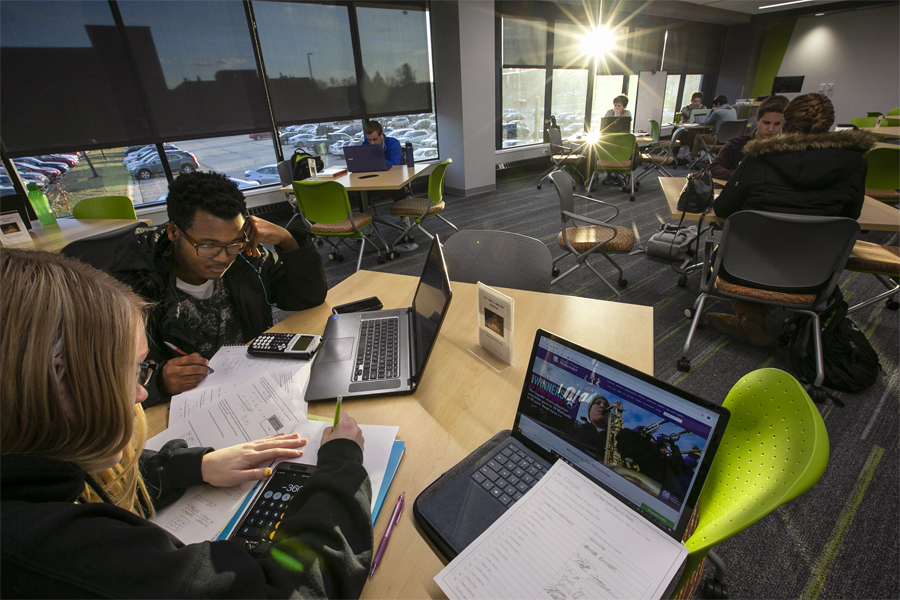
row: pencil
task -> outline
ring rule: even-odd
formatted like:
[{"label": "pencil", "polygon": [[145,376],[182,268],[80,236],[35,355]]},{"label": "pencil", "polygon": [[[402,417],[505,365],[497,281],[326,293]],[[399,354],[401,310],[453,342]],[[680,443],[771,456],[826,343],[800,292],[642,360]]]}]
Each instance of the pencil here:
[{"label": "pencil", "polygon": [[342,402],[342,397],[338,395],[337,399],[334,419],[333,428],[337,426],[339,421]]}]

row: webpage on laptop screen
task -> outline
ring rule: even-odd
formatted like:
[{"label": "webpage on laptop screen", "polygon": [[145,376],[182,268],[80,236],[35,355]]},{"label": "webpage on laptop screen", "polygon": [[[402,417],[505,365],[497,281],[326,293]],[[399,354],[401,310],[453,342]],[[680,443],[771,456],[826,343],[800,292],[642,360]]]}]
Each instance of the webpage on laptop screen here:
[{"label": "webpage on laptop screen", "polygon": [[538,445],[558,455],[604,484],[667,529],[674,529],[684,508],[684,502],[696,477],[696,468],[702,459],[717,419],[717,415],[648,383],[546,338],[541,338],[525,399],[519,406],[518,430]]}]

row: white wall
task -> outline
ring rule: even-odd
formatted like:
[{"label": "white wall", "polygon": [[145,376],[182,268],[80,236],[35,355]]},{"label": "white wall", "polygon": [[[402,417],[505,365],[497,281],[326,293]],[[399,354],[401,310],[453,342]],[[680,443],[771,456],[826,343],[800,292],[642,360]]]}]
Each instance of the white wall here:
[{"label": "white wall", "polygon": [[868,110],[875,110],[885,113],[892,108],[900,106],[900,44],[897,39],[900,28],[900,4],[892,6],[845,12],[819,17],[805,17],[798,20],[779,72],[779,76],[805,75],[802,93],[818,92],[820,84],[834,84],[833,90],[824,92],[832,99],[836,113],[836,123],[847,123],[853,117],[865,117]]}]

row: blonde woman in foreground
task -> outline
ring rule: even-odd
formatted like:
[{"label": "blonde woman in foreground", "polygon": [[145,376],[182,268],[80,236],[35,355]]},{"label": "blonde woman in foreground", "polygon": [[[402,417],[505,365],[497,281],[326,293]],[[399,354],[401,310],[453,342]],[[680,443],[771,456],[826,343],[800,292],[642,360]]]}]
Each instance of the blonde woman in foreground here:
[{"label": "blonde woman in foreground", "polygon": [[144,331],[145,303],[122,284],[80,262],[58,255],[0,248],[0,393],[0,596],[5,597],[317,597],[359,597],[373,551],[369,480],[362,466],[363,437],[354,420],[344,415],[335,430],[325,429],[315,474],[289,507],[274,540],[272,553],[255,559],[230,540],[185,545],[145,518],[180,497],[186,488],[205,482],[222,487],[264,477],[271,460],[298,456],[305,441],[292,436],[277,436],[215,451],[210,448],[187,448],[183,440],[170,441],[157,453],[142,450],[147,434],[141,402],[154,365],[146,359],[147,343]]}]

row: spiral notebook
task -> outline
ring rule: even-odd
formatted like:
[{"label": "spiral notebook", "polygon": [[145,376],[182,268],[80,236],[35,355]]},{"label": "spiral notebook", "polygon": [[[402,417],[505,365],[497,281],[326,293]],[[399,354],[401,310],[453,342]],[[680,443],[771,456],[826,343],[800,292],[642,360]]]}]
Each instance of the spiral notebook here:
[{"label": "spiral notebook", "polygon": [[425,490],[416,499],[413,510],[418,523],[445,558],[454,558],[536,485],[558,460],[562,460],[614,497],[621,512],[646,521],[674,540],[681,541],[729,417],[728,411],[634,369],[543,330],[537,331],[512,430],[498,433]]}]

